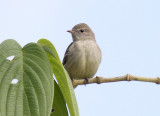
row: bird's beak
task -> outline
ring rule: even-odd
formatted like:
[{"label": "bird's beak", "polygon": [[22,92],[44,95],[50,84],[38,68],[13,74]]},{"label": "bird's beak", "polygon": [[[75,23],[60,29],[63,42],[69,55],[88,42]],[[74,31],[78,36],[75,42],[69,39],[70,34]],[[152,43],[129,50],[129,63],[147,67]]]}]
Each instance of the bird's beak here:
[{"label": "bird's beak", "polygon": [[72,34],[75,32],[71,30],[66,31]]}]

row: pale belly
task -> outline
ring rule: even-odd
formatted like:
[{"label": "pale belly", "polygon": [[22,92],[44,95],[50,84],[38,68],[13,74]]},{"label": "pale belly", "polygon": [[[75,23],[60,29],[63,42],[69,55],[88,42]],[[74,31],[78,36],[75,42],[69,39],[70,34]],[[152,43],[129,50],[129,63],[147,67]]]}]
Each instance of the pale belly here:
[{"label": "pale belly", "polygon": [[101,61],[101,52],[99,48],[95,42],[91,41],[77,41],[79,42],[75,42],[72,47],[73,47],[72,51],[70,51],[71,55],[71,57],[67,59],[70,60],[68,65],[67,63],[65,66],[65,67],[69,74],[71,78],[76,79],[92,78],[95,74],[96,73],[98,68]]}]

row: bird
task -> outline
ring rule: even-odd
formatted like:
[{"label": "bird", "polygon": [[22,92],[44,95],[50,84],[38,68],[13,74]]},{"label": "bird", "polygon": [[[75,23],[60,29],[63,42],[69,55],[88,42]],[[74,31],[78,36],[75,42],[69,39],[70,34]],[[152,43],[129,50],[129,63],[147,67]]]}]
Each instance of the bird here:
[{"label": "bird", "polygon": [[71,79],[71,80],[76,79],[85,79],[87,84],[88,80],[88,78],[92,78],[94,76],[98,69],[101,62],[102,56],[101,50],[97,44],[96,41],[94,33],[88,25],[84,23],[80,23],[80,24],[75,25],[72,29],[67,31],[67,32],[71,33],[73,41],[68,47],[65,53],[62,63],[64,67],[68,73]]}]

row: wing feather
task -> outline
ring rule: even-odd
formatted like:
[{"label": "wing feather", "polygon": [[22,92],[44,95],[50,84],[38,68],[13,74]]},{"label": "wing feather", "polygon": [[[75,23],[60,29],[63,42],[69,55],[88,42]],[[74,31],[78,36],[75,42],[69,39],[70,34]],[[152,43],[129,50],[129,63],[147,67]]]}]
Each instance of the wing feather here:
[{"label": "wing feather", "polygon": [[62,63],[64,66],[67,62],[68,58],[71,54],[69,50],[69,48],[73,45],[73,41],[68,47],[65,53],[64,58]]}]

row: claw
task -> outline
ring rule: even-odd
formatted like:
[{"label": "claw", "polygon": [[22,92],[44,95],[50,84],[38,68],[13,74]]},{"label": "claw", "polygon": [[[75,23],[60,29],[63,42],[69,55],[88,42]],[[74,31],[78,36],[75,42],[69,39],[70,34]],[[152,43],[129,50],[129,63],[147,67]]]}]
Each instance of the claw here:
[{"label": "claw", "polygon": [[84,81],[85,84],[88,84],[88,78],[85,78]]},{"label": "claw", "polygon": [[72,82],[75,80],[71,77],[70,77]]}]

